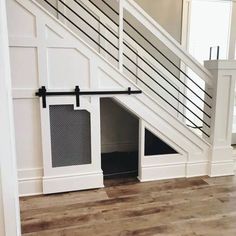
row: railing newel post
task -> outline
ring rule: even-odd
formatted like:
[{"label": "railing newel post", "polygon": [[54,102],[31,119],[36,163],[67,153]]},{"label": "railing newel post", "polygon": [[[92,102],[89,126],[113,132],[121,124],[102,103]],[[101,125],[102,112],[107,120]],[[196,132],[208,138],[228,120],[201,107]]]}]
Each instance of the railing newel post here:
[{"label": "railing newel post", "polygon": [[213,177],[215,176],[230,175],[234,175],[234,169],[233,150],[231,146],[232,132],[233,119],[234,103],[235,91],[236,69],[236,61],[220,60],[212,60],[210,61],[205,61],[205,67],[212,73],[213,77],[213,87],[211,88],[213,96],[212,103],[212,108],[211,125],[210,136],[209,141],[211,145],[211,149],[209,155],[209,176]]}]

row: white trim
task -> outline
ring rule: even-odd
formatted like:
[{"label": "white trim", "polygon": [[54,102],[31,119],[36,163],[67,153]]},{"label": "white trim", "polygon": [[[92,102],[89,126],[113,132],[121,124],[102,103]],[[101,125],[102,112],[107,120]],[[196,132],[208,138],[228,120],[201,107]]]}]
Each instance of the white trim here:
[{"label": "white trim", "polygon": [[138,177],[141,182],[153,181],[167,179],[177,178],[181,178],[185,177],[185,174],[186,164],[182,163],[179,164],[165,165],[160,166],[158,165],[154,165],[146,166],[142,167],[142,175]]},{"label": "white trim", "polygon": [[234,162],[233,160],[231,161],[225,161],[211,162],[211,170],[209,175],[210,177],[227,176],[233,175],[235,174],[234,171]]},{"label": "white trim", "polygon": [[1,53],[0,62],[0,108],[1,112],[0,129],[0,148],[1,152],[0,159],[0,205],[0,234],[7,236],[17,236],[21,235],[20,220],[19,201],[18,197],[17,178],[16,168],[15,147],[15,138],[14,131],[13,112],[11,90],[10,66],[9,57],[9,49],[6,10],[6,0],[0,0],[0,49]]},{"label": "white trim", "polygon": [[19,197],[23,197],[32,196],[41,195],[43,194],[42,187],[42,177],[38,177],[40,178],[35,178],[29,179],[31,178],[25,179],[20,179],[18,180],[19,190]]},{"label": "white trim", "polygon": [[26,196],[30,196],[43,194],[42,186],[43,168],[32,168],[30,169],[19,169],[18,172],[18,177],[19,195],[21,197]]},{"label": "white trim", "polygon": [[234,165],[234,169],[236,172],[236,149],[233,148],[233,159],[235,164]]},{"label": "white trim", "polygon": [[50,194],[51,193],[63,192],[81,190],[89,189],[100,188],[104,187],[103,182],[103,172],[93,172],[95,173],[90,173],[78,175],[69,175],[65,176],[65,175],[61,176],[45,177],[43,179],[43,189],[44,193]]},{"label": "white trim", "polygon": [[187,178],[200,176],[204,176],[208,175],[209,162],[208,161],[204,161],[200,162],[201,161],[197,162],[188,162],[186,166],[186,176]]}]

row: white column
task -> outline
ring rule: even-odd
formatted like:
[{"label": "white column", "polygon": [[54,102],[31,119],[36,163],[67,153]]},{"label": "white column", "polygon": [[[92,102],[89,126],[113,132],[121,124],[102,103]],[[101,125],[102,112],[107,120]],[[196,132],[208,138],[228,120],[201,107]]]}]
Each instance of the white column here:
[{"label": "white column", "polygon": [[17,176],[15,158],[15,152],[14,131],[13,122],[12,99],[11,92],[10,73],[8,39],[7,25],[6,14],[6,7],[5,0],[0,0],[0,113],[1,111],[0,120],[0,188],[0,236],[16,236],[20,235],[20,227],[19,204],[18,192],[17,183]]},{"label": "white column", "polygon": [[210,141],[212,145],[210,156],[209,165],[209,175],[213,176],[234,175],[234,163],[232,149],[231,145],[232,127],[233,119],[234,97],[234,93],[236,74],[236,61],[229,61],[224,60],[220,61],[205,61],[205,67],[211,71],[213,75],[213,86],[212,90],[213,92],[212,111],[211,128],[211,132]]}]

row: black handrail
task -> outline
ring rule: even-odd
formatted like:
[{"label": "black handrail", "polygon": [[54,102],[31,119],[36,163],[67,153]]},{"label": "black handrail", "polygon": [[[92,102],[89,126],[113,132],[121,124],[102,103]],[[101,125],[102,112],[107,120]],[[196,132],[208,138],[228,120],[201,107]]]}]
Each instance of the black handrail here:
[{"label": "black handrail", "polygon": [[189,108],[183,103],[180,101],[172,94],[162,85],[159,83],[151,76],[143,69],[131,60],[128,56],[124,54],[126,58],[136,66],[145,74],[151,79],[158,85],[166,92],[177,101],[190,112],[196,116],[194,117],[196,117],[207,126],[210,128],[210,125],[208,124],[202,119],[197,115]]},{"label": "black handrail", "polygon": [[49,2],[46,0],[42,0],[44,1],[52,8],[58,13],[62,16],[67,20],[80,31],[85,35],[92,41],[97,45],[109,55],[118,62],[119,60],[106,49],[102,46],[95,40],[83,30],[79,27],[71,20],[55,7]]},{"label": "black handrail", "polygon": [[[190,102],[204,114],[208,117],[211,118],[209,114],[208,114],[178,89],[156,69],[151,65],[143,58],[136,52],[124,41],[124,45],[150,68],[156,73],[163,79],[188,101]],[[172,97],[180,103],[184,107],[208,127],[210,128],[210,125],[208,124],[190,109],[182,102],[172,94],[162,85],[151,76],[141,67],[134,62],[130,57],[123,53],[124,56],[139,69],[159,86]],[[124,32],[137,44],[156,61],[190,91],[207,106],[210,108],[212,107],[207,103],[195,92],[190,88],[182,81],[170,70],[164,65],[136,40],[127,32],[123,29]],[[64,14],[55,7],[49,2],[45,0],[44,1],[73,25],[89,38],[93,42],[97,45],[118,62],[119,60],[106,49],[102,46],[95,40]],[[195,128],[199,129],[202,132],[209,137],[209,135],[202,130],[200,126],[196,126],[187,116],[182,113],[169,102],[159,94],[155,91],[130,70],[127,66],[123,65],[124,69],[125,68],[131,73],[146,86],[165,101],[168,104],[173,108],[186,119],[193,124]],[[82,17],[70,7],[61,0],[58,1],[62,4],[74,14],[84,22],[93,30],[104,39],[118,51],[119,51],[119,48],[111,42],[95,28],[90,24]],[[181,72],[195,84],[195,82],[168,58],[148,40],[136,29],[125,19],[123,20],[142,37],[154,48],[170,62]],[[76,0],[73,1],[77,4],[107,30],[117,39],[120,37],[110,29],[95,16],[89,10]],[[87,0],[92,4],[117,26],[120,27],[113,19],[90,0]],[[105,4],[117,14],[120,14],[114,9],[104,0],[101,1]],[[196,84],[201,90],[211,98],[213,98],[197,84]]]},{"label": "black handrail", "polygon": [[[171,83],[158,71],[151,65],[142,57],[136,52],[126,43],[124,41],[124,45],[130,49],[128,50],[130,50],[140,59],[149,67],[159,75],[168,83],[173,87],[176,89],[176,87]],[[206,115],[210,118],[211,118],[208,114],[197,105],[190,100],[192,99],[189,99],[186,95],[182,94],[185,98],[193,104]],[[202,99],[202,98],[189,88],[190,91],[196,96],[206,105],[211,109],[212,107]],[[180,79],[179,81],[180,83],[185,85]],[[182,92],[178,90],[180,93]]]},{"label": "black handrail", "polygon": [[159,94],[151,87],[147,84],[141,79],[133,72],[126,66],[124,64],[123,67],[127,70],[134,76],[142,83],[146,86],[158,96],[164,101],[171,107],[181,115],[192,124],[193,124],[195,128],[196,126],[196,129],[198,129],[208,137],[210,137],[210,135],[208,134],[198,126],[191,120],[185,115],[181,112],[168,101],[162,96]]},{"label": "black handrail", "polygon": [[[211,118],[210,115],[209,115],[197,105],[193,102],[184,94],[179,90],[171,83],[162,75],[155,69],[149,64],[137,53],[126,43],[124,41],[125,46],[126,46],[134,53],[151,68],[159,75],[168,83],[182,95],[186,99],[196,107],[207,116],[210,118]],[[105,28],[110,32],[118,39],[119,37],[113,32],[104,24],[98,19],[90,12],[80,3],[76,0],[73,1],[83,9],[98,22]],[[189,88],[191,92],[192,92],[200,99],[210,108],[212,107],[207,103],[199,96]],[[176,76],[163,65],[161,64],[164,68],[170,72],[171,74],[177,78]],[[67,6],[67,8],[71,10],[74,14],[79,15],[75,12],[71,9],[71,8]],[[95,31],[100,35],[101,35],[99,31]],[[186,86],[181,80],[182,84]],[[137,43],[134,39],[133,40]],[[62,1],[60,0],[59,0],[60,2]],[[65,3],[62,4],[65,5]],[[118,47],[117,50],[119,50]],[[140,46],[142,47],[141,44]],[[151,53],[150,55],[152,56]],[[187,106],[186,108],[188,109]]]},{"label": "black handrail", "polygon": [[[202,88],[189,76],[182,70],[163,53],[152,43],[145,37],[126,20],[124,19],[125,22],[134,30],[145,40],[156,50],[168,61],[178,70],[194,84],[205,94],[210,98],[212,99],[212,96],[209,94]],[[125,33],[134,40],[132,36],[130,36],[126,31]],[[156,61],[160,63],[161,62],[154,57]],[[146,48],[145,51],[147,52]]]},{"label": "black handrail", "polygon": [[[125,33],[140,47],[157,62],[176,79],[185,87],[199,99],[207,106],[210,108],[211,108],[211,106],[195,92],[182,81],[169,69],[155,57],[145,48],[136,40],[126,31],[124,30]],[[204,93],[208,95],[208,97],[212,98],[212,96],[210,95],[204,90],[184,72],[177,66],[171,61],[175,66],[175,67],[183,73],[184,73],[185,76],[190,79],[190,81],[197,85],[199,89],[203,91]],[[118,27],[120,26],[112,19],[101,9],[95,4],[90,0],[88,1],[92,4],[101,12],[107,17]],[[126,42],[123,42],[125,46],[126,46],[142,60],[144,61],[144,59],[133,50]],[[115,11],[112,7],[103,0],[104,3],[117,14],[119,15],[119,13]],[[137,31],[128,21],[124,19],[124,21]],[[159,49],[155,49],[161,52],[165,57],[166,59],[171,60],[165,56]],[[139,31],[138,33],[144,38],[144,37]],[[146,61],[145,62],[146,64],[150,66]],[[147,40],[146,37],[145,40]],[[98,18],[97,20],[99,21]],[[148,42],[150,43],[149,40]]]},{"label": "black handrail", "polygon": [[[156,50],[167,60],[177,69],[185,76],[203,92],[210,98],[212,99],[212,96],[209,94],[203,89],[190,77],[182,70],[176,65],[163,53],[152,43],[144,36],[133,26],[124,18],[124,22],[126,23],[136,32],[144,39]],[[119,12],[118,12],[113,8],[104,0],[101,1],[108,6],[115,14],[119,15]],[[132,36],[131,36],[124,30],[125,33],[134,40]],[[156,61],[160,63],[159,60],[158,60],[155,58]],[[142,48],[146,51],[147,53],[146,49]]]}]

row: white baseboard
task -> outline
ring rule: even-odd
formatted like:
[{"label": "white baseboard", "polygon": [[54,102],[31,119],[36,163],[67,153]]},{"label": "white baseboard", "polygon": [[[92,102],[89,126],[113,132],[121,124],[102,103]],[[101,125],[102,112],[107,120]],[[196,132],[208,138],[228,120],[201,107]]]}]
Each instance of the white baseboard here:
[{"label": "white baseboard", "polygon": [[212,177],[227,176],[234,175],[234,171],[235,163],[232,159],[232,161],[212,162],[210,163],[210,167],[209,176]]},{"label": "white baseboard", "polygon": [[233,152],[234,166],[234,171],[236,171],[236,148],[234,145],[233,148]]},{"label": "white baseboard", "polygon": [[23,197],[30,196],[39,195],[43,194],[42,183],[42,178],[37,178],[39,179],[33,179],[19,180],[18,184],[19,188],[19,197]]},{"label": "white baseboard", "polygon": [[192,177],[203,176],[208,175],[209,171],[209,162],[207,161],[203,161],[201,162],[188,162],[186,165],[186,177],[188,178]]},{"label": "white baseboard", "polygon": [[169,179],[176,178],[180,178],[185,177],[186,169],[186,165],[184,164],[176,164],[172,165],[164,165],[154,166],[156,165],[150,166],[146,166],[142,167],[138,179],[142,182],[152,181],[159,180]]},{"label": "white baseboard", "polygon": [[98,173],[80,174],[82,175],[63,176],[43,177],[43,193],[46,194],[61,192],[73,191],[89,189],[92,189],[104,187],[103,180],[103,173],[101,172],[96,172]]},{"label": "white baseboard", "polygon": [[206,161],[202,161],[200,162],[183,163],[177,164],[161,165],[145,166],[141,168],[141,172],[139,178],[140,182],[159,180],[169,179],[176,178],[181,178],[185,177],[187,178],[208,175],[209,171],[209,163]]},{"label": "white baseboard", "polygon": [[41,168],[32,168],[30,169],[19,169],[18,172],[18,179],[19,195],[20,197],[27,196],[39,195],[43,193],[42,182],[43,173],[43,169]]},{"label": "white baseboard", "polygon": [[22,169],[18,170],[18,176],[19,196],[21,197],[38,195],[45,194],[54,193],[64,191],[71,191],[89,189],[104,187],[103,182],[103,174],[102,172],[83,175],[77,175],[62,177],[64,176],[48,177],[43,177],[43,168],[33,168],[31,169]]}]

